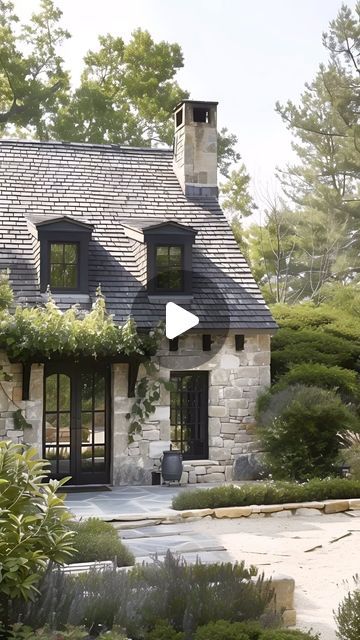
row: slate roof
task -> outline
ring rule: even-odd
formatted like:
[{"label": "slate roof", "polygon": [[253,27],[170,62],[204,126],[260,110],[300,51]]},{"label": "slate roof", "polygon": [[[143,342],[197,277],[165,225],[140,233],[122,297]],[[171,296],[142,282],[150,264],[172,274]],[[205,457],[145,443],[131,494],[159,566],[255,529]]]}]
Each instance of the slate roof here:
[{"label": "slate roof", "polygon": [[[2,140],[0,144],[0,268],[9,267],[11,279],[18,301],[31,304],[42,303],[44,298],[39,291],[38,271],[39,255],[27,221],[28,217],[42,221],[47,217],[72,216],[94,226],[89,249],[89,280],[91,298],[100,281],[110,311],[121,324],[132,312],[139,327],[148,327],[164,317],[165,305],[150,303],[143,287],[144,253],[138,243],[125,235],[121,220],[134,219],[134,226],[172,219],[197,231],[193,252],[193,268],[195,272],[192,303],[188,308],[200,317],[199,329],[222,329],[226,323],[224,309],[216,292],[220,289],[226,300],[230,314],[230,328],[272,331],[276,326],[234,238],[216,199],[186,199],[172,168],[172,152],[168,150],[85,144]],[[65,307],[71,303],[61,296],[61,304]]]}]

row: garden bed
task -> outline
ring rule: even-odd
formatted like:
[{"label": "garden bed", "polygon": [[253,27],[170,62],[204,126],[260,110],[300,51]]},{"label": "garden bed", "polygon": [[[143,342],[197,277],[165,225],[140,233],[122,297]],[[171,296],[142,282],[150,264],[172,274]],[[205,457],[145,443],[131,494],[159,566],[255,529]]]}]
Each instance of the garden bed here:
[{"label": "garden bed", "polygon": [[326,513],[334,512],[329,505],[330,500],[342,501],[343,505],[338,511],[345,511],[349,509],[360,508],[360,481],[348,479],[333,478],[324,480],[314,479],[302,484],[291,482],[259,482],[255,484],[238,486],[232,485],[183,492],[174,497],[172,505],[175,510],[219,509],[227,507],[247,507],[252,509],[259,506],[275,505],[282,506],[279,511],[287,505],[287,509],[313,508],[322,510]]}]

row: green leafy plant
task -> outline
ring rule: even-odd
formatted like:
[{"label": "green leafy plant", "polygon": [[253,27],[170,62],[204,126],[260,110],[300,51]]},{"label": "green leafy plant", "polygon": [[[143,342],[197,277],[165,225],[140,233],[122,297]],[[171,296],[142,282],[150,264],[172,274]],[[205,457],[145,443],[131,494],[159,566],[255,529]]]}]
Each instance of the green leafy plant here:
[{"label": "green leafy plant", "polygon": [[66,526],[70,516],[64,505],[63,497],[55,494],[59,488],[67,479],[60,481],[50,481],[48,485],[41,483],[47,474],[45,461],[35,459],[37,451],[25,445],[4,441],[0,445],[0,555],[1,559],[0,608],[5,621],[9,607],[9,602],[16,598],[31,599],[35,598],[37,593],[37,585],[49,562],[64,563],[70,557],[74,535]]},{"label": "green leafy plant", "polygon": [[173,508],[179,510],[202,508],[212,508],[269,504],[281,504],[316,500],[360,498],[360,481],[351,479],[333,478],[326,479],[312,479],[305,483],[273,481],[261,482],[251,485],[244,485],[240,486],[228,485],[208,489],[184,490],[174,497],[172,503]]},{"label": "green leafy plant", "polygon": [[[16,623],[8,632],[8,636],[9,640],[81,640],[88,637],[88,633],[85,627],[67,625],[60,631],[52,629],[47,625],[42,628],[33,629],[20,623]],[[110,631],[102,632],[97,635],[98,640],[127,640],[127,638],[121,630],[115,627]]]},{"label": "green leafy plant", "polygon": [[152,631],[161,619],[163,627],[166,623],[176,632],[184,632],[191,636],[198,626],[220,617],[238,621],[256,618],[262,615],[272,595],[271,584],[264,582],[263,575],[258,575],[255,566],[245,567],[244,563],[206,565],[199,562],[189,566],[184,559],[176,558],[169,551],[163,561],[155,558],[153,564],[136,566],[128,571],[93,571],[76,577],[57,571],[46,574],[40,588],[41,594],[36,603],[24,603],[17,608],[15,621],[20,618],[25,624],[42,626],[49,622],[55,628],[61,628],[66,624],[85,625],[88,630],[95,629],[99,625],[110,629],[115,625],[125,629],[129,637],[135,640],[142,640],[145,634]]},{"label": "green leafy plant", "polygon": [[337,458],[341,442],[339,434],[347,430],[359,430],[358,419],[334,392],[318,388],[301,385],[293,385],[274,394],[267,394],[265,403],[259,401],[257,417],[258,435],[264,451],[266,464],[275,478],[286,479],[304,480],[314,476],[324,477],[335,472]]},{"label": "green leafy plant", "polygon": [[320,640],[319,635],[295,630],[279,629],[265,629],[257,622],[231,622],[223,620],[219,620],[198,628],[194,636],[194,640]]},{"label": "green leafy plant", "polygon": [[354,442],[349,448],[341,449],[339,453],[339,464],[347,464],[350,468],[351,478],[360,481],[360,442]]},{"label": "green leafy plant", "polygon": [[135,560],[133,555],[121,541],[118,536],[116,529],[109,523],[96,518],[90,518],[84,521],[71,523],[70,527],[76,534],[74,541],[75,550],[72,554],[70,562],[77,563],[95,561],[116,560],[118,567],[127,566],[134,564]]},{"label": "green leafy plant", "polygon": [[[129,443],[134,442],[134,434],[141,434],[142,425],[154,412],[156,407],[156,403],[160,398],[161,389],[162,387],[169,391],[171,390],[173,386],[170,380],[159,376],[159,368],[154,360],[150,360],[142,364],[146,371],[146,375],[139,379],[135,387],[135,400],[132,405],[131,410],[125,417],[130,421],[129,428]],[[164,334],[164,328],[162,322],[157,329],[157,342],[159,342]]]},{"label": "green leafy plant", "polygon": [[159,621],[153,629],[146,634],[145,640],[185,640],[184,632],[179,632],[174,629],[171,624],[166,621]]},{"label": "green leafy plant", "polygon": [[[337,625],[337,636],[343,640],[358,640],[360,636],[360,591],[358,588],[349,592],[340,604],[335,614],[335,618]],[[358,582],[356,578],[354,582]]]},{"label": "green leafy plant", "polygon": [[120,354],[129,355],[148,356],[156,350],[155,331],[148,335],[141,336],[137,333],[135,322],[131,318],[122,326],[116,325],[112,316],[107,313],[104,297],[98,289],[96,300],[91,311],[86,313],[81,313],[75,306],[64,312],[60,311],[50,295],[48,302],[42,307],[23,307],[17,306],[13,314],[7,310],[3,311],[0,316],[0,347],[4,349],[10,358],[23,361],[39,357],[47,359],[55,357],[71,357],[76,360],[81,357],[110,357]]}]

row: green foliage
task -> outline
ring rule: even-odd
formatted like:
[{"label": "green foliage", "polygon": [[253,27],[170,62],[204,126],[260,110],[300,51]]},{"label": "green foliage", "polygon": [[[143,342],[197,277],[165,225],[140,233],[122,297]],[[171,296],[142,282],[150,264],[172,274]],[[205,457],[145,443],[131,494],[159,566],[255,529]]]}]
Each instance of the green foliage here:
[{"label": "green foliage", "polygon": [[275,478],[302,480],[316,476],[324,477],[335,472],[335,463],[341,443],[339,434],[344,431],[358,428],[356,417],[334,392],[318,388],[301,385],[294,385],[270,395],[267,394],[267,402],[258,413],[257,420],[260,441],[265,451],[266,464]]},{"label": "green foliage", "polygon": [[357,402],[360,400],[359,379],[357,372],[346,369],[336,366],[331,367],[317,363],[302,363],[293,366],[290,370],[283,374],[277,383],[271,389],[271,393],[275,393],[280,390],[290,385],[302,384],[308,386],[316,386],[325,389],[332,389],[338,393],[342,400],[346,402],[353,401]]},{"label": "green foliage", "polygon": [[99,293],[91,311],[82,314],[74,307],[64,312],[60,311],[51,297],[44,307],[23,307],[17,306],[14,313],[3,311],[0,315],[0,347],[6,351],[10,358],[25,360],[39,356],[43,358],[62,357],[71,357],[76,360],[80,357],[111,357],[119,354],[132,355],[142,355],[152,353],[156,348],[156,343],[158,336],[156,330],[147,336],[140,337],[136,330],[136,326],[133,320],[129,319],[121,328],[115,324],[112,316],[107,314],[104,298]]},{"label": "green foliage", "polygon": [[244,506],[268,504],[281,504],[297,502],[336,499],[346,499],[360,497],[360,482],[356,480],[337,478],[328,478],[326,479],[312,479],[302,484],[291,482],[271,481],[242,486],[226,485],[209,489],[185,490],[173,498],[172,504],[173,508],[179,510]]},{"label": "green foliage", "polygon": [[360,352],[360,343],[353,342],[343,337],[338,337],[322,331],[305,328],[303,329],[295,329],[284,327],[279,330],[272,339],[272,354],[271,365],[272,377],[275,382],[276,380],[293,366],[302,363],[318,363],[330,367],[336,366],[347,369],[357,369]]},{"label": "green foliage", "polygon": [[14,12],[14,4],[6,0],[2,0],[0,5],[0,132],[4,135],[8,130],[6,125],[10,124],[20,132],[25,128],[39,137],[46,139],[48,127],[55,117],[69,88],[69,78],[63,67],[63,61],[59,53],[62,44],[70,35],[59,24],[62,12],[55,7],[51,0],[41,0],[39,13],[33,14],[28,24],[19,25],[19,19]]},{"label": "green foliage", "polygon": [[116,557],[118,567],[127,566],[134,564],[135,560],[133,555],[120,540],[116,530],[111,524],[95,518],[91,518],[77,523],[72,521],[70,529],[76,533],[74,541],[75,552],[73,552],[70,562],[77,563],[95,561],[115,560]]},{"label": "green foliage", "polygon": [[41,596],[37,602],[24,604],[14,612],[15,619],[20,617],[25,624],[41,626],[50,622],[54,627],[62,628],[65,624],[85,625],[88,630],[100,625],[109,629],[116,625],[124,629],[133,640],[140,640],[161,621],[164,627],[166,623],[176,632],[184,632],[191,637],[198,626],[219,618],[239,621],[258,618],[263,612],[272,594],[268,583],[264,583],[263,576],[257,576],[256,567],[245,568],[245,563],[204,565],[199,562],[190,566],[183,559],[175,558],[169,551],[162,562],[156,558],[154,564],[137,566],[126,572],[105,571],[82,574],[76,577],[59,572],[53,572],[46,576],[41,587]]},{"label": "green foliage", "polygon": [[29,599],[36,597],[37,585],[49,562],[63,563],[69,558],[72,549],[73,535],[66,526],[70,516],[64,505],[63,497],[56,495],[56,491],[67,479],[60,482],[53,480],[44,485],[42,481],[47,474],[44,461],[35,459],[36,451],[25,445],[2,441],[0,445],[0,552],[1,559],[0,604],[5,618],[8,601],[17,598]]},{"label": "green foliage", "polygon": [[[47,626],[40,629],[33,630],[32,628],[19,623],[12,626],[11,630],[8,633],[9,640],[81,640],[88,637],[88,633],[84,627],[77,627],[68,625],[60,631],[55,630]],[[128,640],[122,631],[115,627],[110,631],[101,632],[97,637],[98,640]]]},{"label": "green foliage", "polygon": [[[190,95],[176,82],[176,75],[184,64],[181,48],[178,43],[156,42],[147,30],[136,29],[128,42],[110,34],[99,36],[98,47],[85,55],[79,85],[73,88],[60,53],[62,44],[71,35],[61,26],[62,12],[54,4],[53,0],[41,0],[40,12],[33,14],[28,24],[21,24],[12,2],[1,0],[0,8],[0,135],[18,135],[22,138],[33,137],[42,140],[54,139],[78,142],[130,144],[136,146],[147,146],[160,142],[171,145],[173,137],[172,111],[177,104]],[[229,167],[241,159],[236,149],[237,137],[224,128],[218,133],[218,150],[219,170],[224,176],[228,175]]]},{"label": "green foliage", "polygon": [[246,622],[242,623],[236,622],[230,622],[223,620],[219,620],[198,628],[194,636],[194,640],[320,640],[318,634],[314,635],[310,633],[285,629],[264,629],[256,622]]},{"label": "green foliage", "polygon": [[12,305],[14,296],[9,282],[8,274],[5,272],[0,272],[0,313],[3,309],[7,309]]},{"label": "green foliage", "polygon": [[184,633],[178,632],[166,621],[159,621],[154,628],[146,634],[145,640],[185,640]]},{"label": "green foliage", "polygon": [[337,625],[337,636],[343,640],[358,640],[360,636],[360,592],[358,588],[355,591],[349,592],[340,604],[336,613],[335,614],[335,618]]},{"label": "green foliage", "polygon": [[349,448],[341,449],[339,453],[339,460],[340,464],[346,463],[350,468],[351,477],[356,480],[360,480],[360,442],[354,442]]},{"label": "green foliage", "polygon": [[[158,376],[159,368],[153,361],[148,361],[143,363],[146,372],[146,376],[144,376],[137,381],[135,388],[135,400],[131,407],[131,411],[125,417],[130,420],[129,431],[129,443],[133,442],[133,438],[135,434],[140,434],[142,425],[155,411],[156,404],[160,397],[161,387],[169,391],[174,387],[170,380]],[[155,339],[157,343],[161,340],[164,330],[163,324],[160,322]]]},{"label": "green foliage", "polygon": [[250,177],[246,170],[245,164],[241,164],[237,169],[232,170],[226,183],[221,186],[220,191],[223,197],[222,202],[222,208],[232,216],[236,215],[239,217],[247,217],[253,214],[255,209],[257,208],[252,197],[249,192]]}]

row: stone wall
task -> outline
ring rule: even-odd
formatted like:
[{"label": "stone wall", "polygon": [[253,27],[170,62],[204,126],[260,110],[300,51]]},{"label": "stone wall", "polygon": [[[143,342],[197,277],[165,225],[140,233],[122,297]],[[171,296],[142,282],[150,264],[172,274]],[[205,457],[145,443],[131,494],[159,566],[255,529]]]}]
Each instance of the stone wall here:
[{"label": "stone wall", "polygon": [[[189,333],[179,338],[178,352],[169,352],[168,341],[164,341],[154,361],[159,365],[159,377],[168,379],[171,371],[203,370],[209,372],[209,460],[185,461],[181,483],[201,483],[227,481],[234,479],[252,479],[258,473],[257,458],[259,447],[254,435],[254,419],[255,403],[258,393],[270,384],[270,336],[251,334],[245,336],[244,350],[236,352],[234,334],[230,334],[224,339],[214,337],[213,349],[219,348],[214,355],[202,351],[202,334]],[[151,484],[153,471],[160,471],[162,451],[170,449],[170,394],[164,387],[160,388],[161,394],[154,413],[143,426],[142,434],[134,435],[134,442],[128,443],[129,422],[126,417],[135,399],[127,397],[128,387],[128,364],[114,364],[112,379],[112,436],[111,447],[112,457],[111,480],[113,485],[132,484]],[[10,364],[3,354],[0,361],[4,371],[11,376],[11,381],[0,381],[0,436],[32,443],[42,455],[43,386],[43,365],[33,364],[31,369],[29,401],[22,401],[22,364]],[[19,408],[24,411],[26,419],[32,426],[23,432],[14,428],[13,413]],[[139,378],[147,374],[140,366]]]},{"label": "stone wall", "polygon": [[[244,351],[235,351],[235,336],[231,332],[226,338],[216,337],[212,347],[217,353],[204,353],[202,349],[202,334],[189,333],[179,338],[178,352],[169,352],[166,339],[154,360],[160,365],[159,376],[170,377],[170,371],[204,370],[209,372],[209,460],[185,461],[181,483],[219,482],[234,479],[253,479],[259,472],[258,457],[259,447],[254,435],[254,417],[256,398],[260,391],[270,385],[270,335],[249,334],[245,338]],[[162,386],[160,400],[150,420],[144,424],[142,435],[136,435],[132,444],[125,446],[128,426],[125,416],[133,402],[125,396],[127,376],[127,365],[115,365],[123,368],[122,383],[118,378],[114,367],[113,406],[114,442],[121,442],[121,446],[114,447],[114,484],[151,484],[151,471],[159,471],[162,452],[170,447],[170,423],[169,394]],[[140,369],[139,378],[145,374]]]},{"label": "stone wall", "polygon": [[[37,449],[39,456],[42,456],[42,432],[43,410],[43,365],[39,364],[33,364],[31,368],[29,396],[29,401],[22,401],[22,365],[18,363],[10,363],[5,353],[0,352],[0,361],[1,371],[4,377],[9,377],[9,380],[0,380],[0,439],[10,439],[16,442],[26,441]],[[24,431],[16,429],[14,422],[14,412],[20,409],[23,411],[26,421],[31,424],[31,428],[26,428]]]}]

